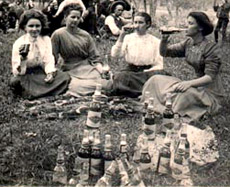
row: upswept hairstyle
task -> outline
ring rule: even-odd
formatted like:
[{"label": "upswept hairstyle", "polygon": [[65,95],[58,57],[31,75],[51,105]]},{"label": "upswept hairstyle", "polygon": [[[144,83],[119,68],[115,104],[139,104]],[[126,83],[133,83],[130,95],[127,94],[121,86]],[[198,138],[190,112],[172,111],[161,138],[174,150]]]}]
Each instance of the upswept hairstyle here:
[{"label": "upswept hairstyle", "polygon": [[148,13],[144,12],[136,12],[134,16],[135,18],[135,16],[139,16],[143,17],[147,25],[148,25],[147,28],[151,27],[152,23],[152,21],[151,17]]},{"label": "upswept hairstyle", "polygon": [[64,7],[63,12],[63,13],[65,17],[69,15],[72,10],[75,10],[80,12],[82,16],[83,11],[82,7],[78,4],[74,3],[72,4],[68,4],[68,5]]},{"label": "upswept hairstyle", "polygon": [[19,22],[19,28],[23,30],[25,30],[25,27],[26,25],[30,19],[38,19],[41,23],[41,33],[39,34],[44,35],[48,34],[47,33],[47,29],[48,27],[47,22],[48,24],[47,18],[41,11],[34,9],[29,9],[31,10],[26,10],[21,16]]},{"label": "upswept hairstyle", "polygon": [[211,34],[213,31],[214,27],[208,16],[203,12],[190,12],[187,17],[191,16],[192,17],[195,19],[198,25],[202,30],[202,32],[201,30],[203,36],[205,36]]}]

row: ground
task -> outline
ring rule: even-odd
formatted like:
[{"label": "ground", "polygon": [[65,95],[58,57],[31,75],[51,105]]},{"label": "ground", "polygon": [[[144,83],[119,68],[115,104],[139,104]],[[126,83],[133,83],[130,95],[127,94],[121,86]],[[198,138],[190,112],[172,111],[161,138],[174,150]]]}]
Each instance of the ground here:
[{"label": "ground", "polygon": [[[62,142],[65,149],[67,170],[69,176],[71,176],[73,164],[73,159],[79,147],[82,136],[82,131],[84,127],[86,119],[86,115],[79,115],[75,120],[63,119],[58,119],[50,120],[46,118],[37,118],[31,115],[23,115],[21,108],[22,100],[14,96],[9,88],[9,82],[11,75],[11,69],[10,60],[12,44],[19,34],[0,35],[0,40],[1,44],[0,49],[0,89],[0,124],[1,128],[0,135],[0,185],[4,186],[9,185],[46,185],[48,186],[57,185],[52,182],[52,173],[56,162],[57,150],[58,145]],[[211,164],[200,167],[191,163],[192,178],[195,186],[230,186],[230,180],[229,176],[230,172],[230,139],[229,135],[230,107],[230,43],[226,43],[220,44],[222,60],[221,74],[225,90],[225,95],[222,102],[223,108],[220,113],[212,118],[205,121],[205,123],[209,124],[215,132],[219,147],[220,157],[216,163]],[[113,145],[118,145],[121,133],[127,133],[130,150],[131,155],[138,135],[141,133],[141,114],[137,113],[119,113],[113,114],[105,110],[103,114],[101,131],[102,137],[102,142],[105,134],[109,133],[112,135]],[[183,59],[165,59],[165,69],[180,78],[185,79],[193,77],[193,72],[190,67],[182,63]],[[149,186],[156,185],[177,185],[176,181],[169,177],[155,175],[146,173],[145,181]],[[103,41],[97,41],[97,45],[103,57],[108,54],[113,42]],[[108,59],[113,71],[118,71],[122,66],[122,62],[118,62],[112,59]],[[77,107],[80,103],[89,104],[91,98],[84,98],[76,104]],[[173,37],[176,41],[185,37],[178,34]],[[158,29],[153,29],[153,33],[159,37]],[[114,179],[114,185],[119,185],[118,180]],[[118,146],[114,146],[114,151],[118,153]]]}]

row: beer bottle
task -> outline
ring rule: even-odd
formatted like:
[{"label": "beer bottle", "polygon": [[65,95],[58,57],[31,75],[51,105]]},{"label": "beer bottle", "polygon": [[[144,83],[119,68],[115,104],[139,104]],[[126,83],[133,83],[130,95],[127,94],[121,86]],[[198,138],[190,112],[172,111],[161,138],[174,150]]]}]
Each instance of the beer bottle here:
[{"label": "beer bottle", "polygon": [[81,146],[78,151],[78,157],[81,170],[83,168],[83,164],[85,163],[89,163],[90,157],[90,152],[89,137],[89,132],[88,130],[84,130],[83,137],[82,141]]},{"label": "beer bottle", "polygon": [[179,153],[178,149],[175,153],[174,158],[172,165],[172,177],[177,180],[181,180],[182,179],[183,165],[183,157],[184,157],[183,153]]},{"label": "beer bottle", "polygon": [[97,182],[95,186],[96,187],[105,187],[112,186],[111,184],[111,180],[113,175],[115,172],[117,166],[117,162],[114,160],[113,160],[108,168],[106,169],[104,174],[103,177],[100,178]]},{"label": "beer bottle", "polygon": [[112,152],[112,146],[111,139],[111,135],[107,134],[106,136],[105,134],[105,140],[104,153],[103,157],[104,161],[104,171],[108,170],[107,169],[111,164],[115,158]]},{"label": "beer bottle", "polygon": [[[121,179],[121,186],[127,186],[131,183],[130,182],[127,171],[126,172],[125,167],[121,159],[119,159],[117,159],[117,163],[119,171],[119,172]],[[122,159],[126,159],[127,158],[122,158]]]},{"label": "beer bottle", "polygon": [[138,145],[137,144],[134,148],[133,161],[137,164],[141,163],[140,162],[140,146]]},{"label": "beer bottle", "polygon": [[144,118],[143,130],[144,134],[148,137],[149,140],[154,140],[156,135],[156,125],[155,121],[154,108],[153,104],[154,100],[155,99],[151,98],[150,97],[149,102],[147,109],[147,112]]},{"label": "beer bottle", "polygon": [[105,58],[105,63],[103,64],[102,71],[102,79],[104,79],[109,80],[111,77],[110,66],[109,68],[108,61],[108,56],[106,53]]},{"label": "beer bottle", "polygon": [[181,123],[180,117],[178,113],[175,113],[174,116],[174,126],[171,132],[171,138],[172,146],[172,150],[170,150],[174,153],[177,148],[178,147],[180,134],[178,133],[180,133]]},{"label": "beer bottle", "polygon": [[179,144],[178,149],[179,153],[183,153],[185,154],[184,157],[185,155],[185,160],[188,160],[190,155],[190,144],[187,138],[186,125],[187,124],[182,124],[182,130]]},{"label": "beer bottle", "polygon": [[146,170],[151,168],[151,159],[148,149],[148,139],[147,137],[143,137],[143,143],[141,148],[140,163],[140,169],[143,170],[141,171]]},{"label": "beer bottle", "polygon": [[[182,173],[183,179],[189,179],[190,177],[189,161],[190,157],[190,144],[187,138],[187,134],[181,134],[181,140],[179,140],[183,143],[180,143],[185,145],[183,147],[185,148],[183,156],[184,156],[183,161],[183,171]],[[177,148],[180,149],[180,146]]]},{"label": "beer bottle", "polygon": [[57,182],[62,184],[66,184],[67,182],[67,173],[65,165],[64,150],[63,146],[61,144],[58,148],[58,152],[56,165],[54,169],[53,178],[53,182]]},{"label": "beer bottle", "polygon": [[172,104],[171,93],[167,93],[166,96],[166,101],[165,105],[166,107],[164,111],[163,112],[163,127],[162,127],[164,131],[164,128],[168,129],[172,129],[173,127],[174,117],[174,113],[172,109]]},{"label": "beer bottle", "polygon": [[87,127],[95,128],[99,128],[100,127],[101,117],[101,105],[100,101],[101,95],[101,84],[98,84],[94,94],[93,96],[93,100],[90,105],[90,107],[88,113],[86,124]]},{"label": "beer bottle", "polygon": [[144,117],[147,111],[148,105],[149,103],[150,93],[151,92],[147,91],[145,93],[145,99],[143,103],[143,107],[144,111],[143,110]]},{"label": "beer bottle", "polygon": [[170,174],[171,172],[170,164],[171,156],[170,145],[171,147],[171,142],[167,142],[169,141],[165,142],[163,147],[161,148],[159,156],[160,157],[159,159],[159,163],[158,172],[164,174]]},{"label": "beer bottle", "polygon": [[103,161],[103,159],[101,149],[101,144],[99,131],[94,133],[94,141],[92,147],[91,156],[90,173],[91,176],[97,178],[102,176],[104,172]]},{"label": "beer bottle", "polygon": [[80,178],[80,174],[82,169],[81,166],[81,162],[79,157],[77,156],[76,156],[74,164],[73,173],[72,177],[70,178],[69,183],[71,185],[75,185],[79,182]]},{"label": "beer bottle", "polygon": [[123,133],[122,135],[121,133],[120,148],[120,157],[122,157],[123,159],[123,157],[129,160],[128,150],[126,149],[128,149],[127,140],[127,135]]},{"label": "beer bottle", "polygon": [[181,126],[181,136],[184,135],[187,137],[187,124],[186,123],[182,123]]},{"label": "beer bottle", "polygon": [[174,113],[174,130],[176,130],[178,132],[181,126],[181,124],[180,115],[178,113]]},{"label": "beer bottle", "polygon": [[179,144],[174,157],[173,170],[173,177],[178,180],[180,180],[189,176],[190,175],[189,166],[189,157],[190,145],[187,139],[186,124],[182,124],[181,135],[179,142]]},{"label": "beer bottle", "polygon": [[137,167],[135,167],[129,163],[127,159],[124,159],[125,166],[127,167],[127,171],[130,183],[129,182],[129,186],[133,186],[144,187],[145,185],[143,181],[141,176],[139,167],[135,166]]},{"label": "beer bottle", "polygon": [[81,187],[90,185],[89,184],[89,164],[88,162],[84,162],[83,165],[80,175],[80,180],[78,184],[77,183],[76,187]]}]

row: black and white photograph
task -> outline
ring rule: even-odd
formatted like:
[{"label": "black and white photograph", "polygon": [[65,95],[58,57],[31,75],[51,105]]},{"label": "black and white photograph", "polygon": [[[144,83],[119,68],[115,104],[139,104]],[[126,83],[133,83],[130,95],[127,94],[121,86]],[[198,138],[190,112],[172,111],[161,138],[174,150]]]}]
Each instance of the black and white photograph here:
[{"label": "black and white photograph", "polygon": [[230,186],[230,26],[229,22],[230,8],[230,0],[61,0],[0,0],[0,154],[0,187],[13,186],[20,187],[31,186],[100,187],[122,186],[136,187],[173,186]]}]

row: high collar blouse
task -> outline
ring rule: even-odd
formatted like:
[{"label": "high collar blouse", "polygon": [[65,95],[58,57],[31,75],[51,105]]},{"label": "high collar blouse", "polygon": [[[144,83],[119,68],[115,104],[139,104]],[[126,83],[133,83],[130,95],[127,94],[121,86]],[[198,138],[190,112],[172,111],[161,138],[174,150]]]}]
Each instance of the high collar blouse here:
[{"label": "high collar blouse", "polygon": [[126,62],[134,65],[139,66],[152,65],[154,70],[159,70],[163,69],[163,58],[160,54],[159,52],[160,40],[151,34],[139,35],[137,33],[133,33],[125,36],[124,40],[121,44],[121,42],[116,42],[116,44],[112,47],[111,54],[112,57],[124,57]]},{"label": "high collar blouse", "polygon": [[[29,34],[25,34],[18,38],[13,45],[12,56],[11,63],[12,61],[12,71],[14,75],[18,75],[18,73],[17,69],[21,62],[21,57],[19,53],[19,50],[22,45],[26,44],[30,44],[30,47],[29,52],[27,58],[27,67],[32,67],[39,66],[43,67],[46,74],[56,71],[54,57],[52,53],[52,47],[50,37],[46,36],[38,36],[36,40],[36,42]],[[35,56],[35,53],[38,53],[39,51],[39,56]],[[35,44],[37,48],[35,51]]]}]

